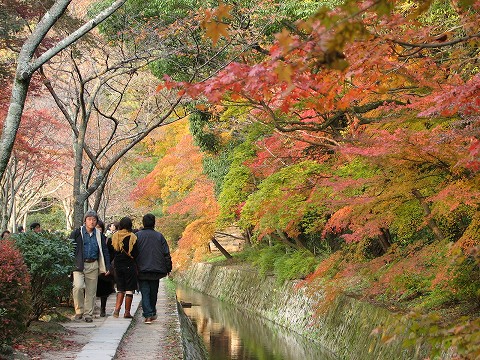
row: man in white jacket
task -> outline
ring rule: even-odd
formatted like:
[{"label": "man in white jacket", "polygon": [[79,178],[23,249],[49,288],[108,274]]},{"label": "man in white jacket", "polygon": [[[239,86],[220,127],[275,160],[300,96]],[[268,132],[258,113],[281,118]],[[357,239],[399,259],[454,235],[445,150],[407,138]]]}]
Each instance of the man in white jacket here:
[{"label": "man in white jacket", "polygon": [[84,225],[72,232],[70,236],[75,248],[75,269],[73,272],[73,297],[75,312],[75,319],[78,320],[84,318],[86,322],[92,322],[96,293],[99,272],[108,275],[110,268],[110,260],[105,236],[96,227],[98,221],[98,217],[96,211],[90,210],[84,214]]}]

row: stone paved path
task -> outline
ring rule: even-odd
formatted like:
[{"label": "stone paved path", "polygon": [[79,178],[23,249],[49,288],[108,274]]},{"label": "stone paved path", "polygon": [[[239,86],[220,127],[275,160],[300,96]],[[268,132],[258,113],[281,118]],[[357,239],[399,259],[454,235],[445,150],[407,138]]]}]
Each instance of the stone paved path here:
[{"label": "stone paved path", "polygon": [[128,359],[138,359],[179,360],[184,358],[176,298],[174,290],[168,290],[167,281],[161,280],[158,294],[157,311],[158,319],[151,324],[145,324],[142,316],[141,301],[141,294],[135,294],[132,310],[137,310],[133,319],[122,319],[123,308],[118,319],[111,316],[115,305],[115,294],[110,295],[107,302],[107,317],[102,318],[96,315],[92,323],[87,323],[83,321],[72,321],[63,325],[70,333],[67,338],[77,344],[60,351],[45,352],[39,359],[46,360],[74,359],[78,360],[89,359],[95,360]]},{"label": "stone paved path", "polygon": [[179,321],[175,294],[170,294],[165,285],[162,280],[158,295],[157,310],[158,319],[150,324],[145,324],[144,319],[141,314],[141,307],[137,312],[130,327],[120,345],[117,351],[116,360],[146,359],[167,360],[179,360],[184,358],[183,354]]}]

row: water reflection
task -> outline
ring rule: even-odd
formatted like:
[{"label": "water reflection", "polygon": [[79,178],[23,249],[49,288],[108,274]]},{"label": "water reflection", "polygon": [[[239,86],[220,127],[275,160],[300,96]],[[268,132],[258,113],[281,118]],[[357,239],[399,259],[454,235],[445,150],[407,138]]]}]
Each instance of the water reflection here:
[{"label": "water reflection", "polygon": [[331,360],[335,358],[317,344],[301,336],[262,318],[256,317],[248,312],[242,311],[233,306],[185,287],[177,286],[177,296],[179,301],[185,303],[184,311],[196,328],[198,333],[203,339],[211,360],[303,360]]}]

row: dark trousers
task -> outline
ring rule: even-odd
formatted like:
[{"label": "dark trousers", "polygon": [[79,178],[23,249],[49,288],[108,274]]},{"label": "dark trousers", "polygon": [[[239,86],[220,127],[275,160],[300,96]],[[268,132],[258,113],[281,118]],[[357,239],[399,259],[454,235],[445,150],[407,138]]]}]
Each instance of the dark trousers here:
[{"label": "dark trousers", "polygon": [[152,317],[156,315],[156,309],[157,297],[159,286],[159,279],[155,280],[139,280],[139,285],[140,291],[142,295],[142,301],[143,317],[147,318],[148,317]]}]

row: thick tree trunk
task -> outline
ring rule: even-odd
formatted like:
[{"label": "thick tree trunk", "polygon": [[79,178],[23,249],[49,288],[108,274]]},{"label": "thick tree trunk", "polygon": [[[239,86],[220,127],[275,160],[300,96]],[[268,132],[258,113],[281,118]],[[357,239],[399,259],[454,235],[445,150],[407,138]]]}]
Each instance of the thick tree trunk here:
[{"label": "thick tree trunk", "polygon": [[108,178],[108,173],[107,173],[95,193],[95,199],[93,207],[93,211],[94,210],[98,213],[101,201],[102,200],[106,184],[107,184]]},{"label": "thick tree trunk", "polygon": [[437,240],[443,240],[444,236],[441,230],[438,226],[435,220],[429,215],[431,215],[431,211],[429,206],[424,197],[423,197],[418,189],[414,189],[413,188],[412,193],[415,197],[420,203],[424,211],[424,213],[427,218],[427,224],[434,234]]},{"label": "thick tree trunk", "polygon": [[271,240],[272,238],[276,239],[285,245],[285,246],[290,248],[291,247],[298,249],[298,247],[293,243],[288,240],[285,236],[281,236],[279,231],[277,229],[277,233],[275,237],[269,235],[269,246],[273,246],[273,244]]},{"label": "thick tree trunk", "polygon": [[13,85],[12,94],[7,116],[4,123],[2,133],[0,139],[0,180],[4,175],[10,158],[23,111],[27,94],[31,76],[24,80],[18,79],[18,73],[23,70],[19,67],[17,71],[17,76]]},{"label": "thick tree trunk", "polygon": [[386,253],[391,245],[391,238],[390,233],[388,229],[380,228],[381,233],[378,238],[379,242],[380,245],[383,251],[383,253]]},{"label": "thick tree trunk", "polygon": [[283,243],[291,247],[295,247],[298,250],[305,250],[309,251],[301,241],[297,238],[293,239],[294,241],[294,243],[291,242],[287,237],[283,231],[279,229],[277,229],[276,232],[279,237]]},{"label": "thick tree trunk", "polygon": [[252,245],[251,236],[252,238],[251,229],[252,228],[247,228],[245,232],[245,246],[247,247],[251,247]]},{"label": "thick tree trunk", "polygon": [[[71,134],[74,138],[74,168],[73,191],[73,197],[74,201],[73,208],[73,221],[74,229],[82,225],[85,205],[85,201],[89,198],[85,196],[85,192],[84,187],[82,175],[83,163],[83,146],[85,137],[86,127],[82,126],[79,126],[80,130],[77,134]],[[86,121],[82,119],[81,121]]]}]

